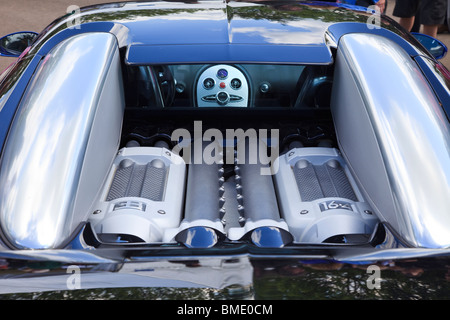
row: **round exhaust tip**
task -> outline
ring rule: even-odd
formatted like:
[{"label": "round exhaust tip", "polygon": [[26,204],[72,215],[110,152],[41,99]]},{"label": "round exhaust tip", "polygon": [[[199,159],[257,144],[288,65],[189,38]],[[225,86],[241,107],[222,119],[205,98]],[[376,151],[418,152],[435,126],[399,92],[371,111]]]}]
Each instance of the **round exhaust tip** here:
[{"label": "round exhaust tip", "polygon": [[281,248],[293,241],[292,235],[287,231],[283,229],[276,227],[265,226],[261,227],[255,229],[250,232],[250,238],[253,244],[259,247],[272,248]]},{"label": "round exhaust tip", "polygon": [[210,248],[216,245],[220,241],[222,240],[223,236],[219,232],[212,228],[201,226],[196,226],[183,230],[176,235],[175,240],[189,248]]}]

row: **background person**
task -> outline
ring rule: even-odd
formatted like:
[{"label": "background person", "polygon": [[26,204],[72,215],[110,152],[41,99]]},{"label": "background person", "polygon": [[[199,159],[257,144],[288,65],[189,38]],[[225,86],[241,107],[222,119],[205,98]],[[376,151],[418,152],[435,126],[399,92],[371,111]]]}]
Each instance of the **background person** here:
[{"label": "background person", "polygon": [[447,10],[447,0],[397,0],[394,8],[393,15],[400,18],[398,23],[404,28],[409,31],[413,28],[417,12],[420,19],[420,23],[423,27],[423,33],[436,38],[439,26],[444,24]]}]

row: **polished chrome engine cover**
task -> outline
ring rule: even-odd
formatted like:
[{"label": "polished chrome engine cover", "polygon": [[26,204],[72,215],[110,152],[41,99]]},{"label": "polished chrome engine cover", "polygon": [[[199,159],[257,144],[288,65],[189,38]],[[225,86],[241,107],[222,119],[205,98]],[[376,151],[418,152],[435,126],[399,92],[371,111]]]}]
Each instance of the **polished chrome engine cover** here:
[{"label": "polished chrome engine cover", "polygon": [[[76,230],[87,218],[109,171],[113,159],[118,150],[125,102],[124,97],[119,52],[116,37],[110,34],[92,32],[71,37],[63,41],[52,49],[43,59],[37,69],[22,99],[8,135],[8,141],[4,148],[0,165],[0,221],[3,234],[11,247],[22,249],[43,249],[63,247]],[[89,76],[85,77],[88,69]]]},{"label": "polished chrome engine cover", "polygon": [[[341,37],[336,63],[331,107],[340,149],[360,187],[375,213],[386,226],[408,246],[430,248],[448,248],[450,244],[450,127],[448,119],[427,80],[418,66],[399,45],[388,39],[376,35],[360,34],[349,34]],[[380,62],[388,72],[382,77],[378,76]],[[370,63],[376,59],[377,64]]]}]

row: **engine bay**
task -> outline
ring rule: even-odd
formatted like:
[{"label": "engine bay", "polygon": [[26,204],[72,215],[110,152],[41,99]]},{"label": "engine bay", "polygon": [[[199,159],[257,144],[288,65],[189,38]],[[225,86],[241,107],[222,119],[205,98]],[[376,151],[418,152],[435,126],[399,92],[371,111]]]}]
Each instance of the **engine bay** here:
[{"label": "engine bay", "polygon": [[378,220],[365,200],[339,152],[329,104],[331,94],[330,71],[327,67],[314,66],[220,65],[185,65],[137,67],[127,69],[128,78],[134,85],[125,86],[127,106],[124,117],[120,147],[96,206],[88,219],[98,244],[179,244],[191,248],[209,248],[221,243],[252,243],[260,247],[283,247],[289,244],[322,244],[326,243],[353,244],[368,243],[375,232]]},{"label": "engine bay", "polygon": [[[321,110],[312,115],[307,112],[274,112],[252,109],[200,108],[185,114],[172,110],[158,112],[132,108],[126,111],[120,151],[116,157],[96,208],[88,219],[99,244],[181,244],[190,248],[209,248],[221,243],[252,243],[260,247],[282,247],[289,244],[364,244],[369,242],[379,222],[360,192],[337,147],[332,121],[327,111]],[[151,111],[152,117],[143,116]]]}]

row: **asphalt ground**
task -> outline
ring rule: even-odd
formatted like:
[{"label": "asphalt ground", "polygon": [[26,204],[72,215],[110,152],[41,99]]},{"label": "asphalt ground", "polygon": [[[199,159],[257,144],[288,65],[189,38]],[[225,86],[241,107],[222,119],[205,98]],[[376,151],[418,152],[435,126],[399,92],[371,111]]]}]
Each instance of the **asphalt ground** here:
[{"label": "asphalt ground", "polygon": [[[107,1],[95,0],[7,0],[0,0],[0,36],[19,31],[31,31],[40,32],[53,21],[59,17],[65,15],[68,7],[75,4],[79,7],[101,3],[106,3],[114,1],[112,0]],[[0,72],[15,60],[15,58],[0,57]],[[444,42],[450,50],[450,33],[446,32],[438,35],[438,39]],[[392,17],[392,11],[395,5],[395,0],[386,0],[388,4],[387,14]],[[440,61],[450,70],[450,53]]]}]

